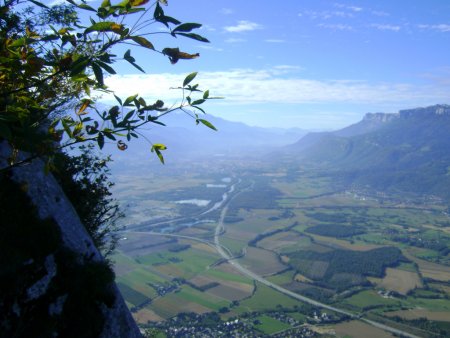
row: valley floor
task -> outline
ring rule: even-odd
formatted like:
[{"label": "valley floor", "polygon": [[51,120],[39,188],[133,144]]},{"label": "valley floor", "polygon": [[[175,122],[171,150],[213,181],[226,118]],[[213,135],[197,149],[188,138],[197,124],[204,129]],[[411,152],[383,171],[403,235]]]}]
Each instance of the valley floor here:
[{"label": "valley floor", "polygon": [[[381,337],[396,334],[424,337],[438,337],[450,334],[450,221],[445,205],[412,200],[404,201],[401,196],[386,196],[353,190],[344,190],[334,185],[332,177],[307,171],[241,168],[235,166],[229,170],[199,170],[152,178],[124,178],[118,182],[117,198],[127,201],[129,218],[115,260],[117,282],[136,320],[154,334],[171,336],[179,330],[195,327],[199,335],[219,326],[224,335],[233,332],[248,336],[328,335],[358,337],[362,331],[365,336]],[[181,200],[209,201],[205,203],[179,204]]]}]

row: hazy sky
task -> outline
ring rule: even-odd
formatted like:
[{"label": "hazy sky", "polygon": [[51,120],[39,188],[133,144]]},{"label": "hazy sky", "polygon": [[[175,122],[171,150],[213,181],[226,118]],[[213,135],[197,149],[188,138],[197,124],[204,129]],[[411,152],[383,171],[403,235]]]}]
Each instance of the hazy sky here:
[{"label": "hazy sky", "polygon": [[[169,6],[164,8],[167,14],[186,22],[198,22],[204,25],[199,32],[210,40],[210,45],[182,38],[170,39],[158,34],[147,36],[159,50],[165,47],[177,47],[191,53],[200,52],[201,58],[188,61],[182,60],[173,66],[161,55],[141,50],[134,52],[139,64],[145,68],[147,74],[138,73],[133,67],[119,66],[123,76],[108,79],[108,83],[122,96],[138,92],[148,98],[166,97],[169,103],[180,93],[167,88],[178,86],[186,74],[193,71],[199,71],[198,81],[215,95],[225,96],[224,100],[213,102],[207,106],[208,113],[228,119],[241,121],[251,125],[321,129],[339,128],[358,121],[367,112],[395,112],[399,109],[450,102],[450,0],[386,0],[356,1],[307,0],[272,1],[239,0],[169,0]],[[161,28],[155,25],[156,33]]]}]

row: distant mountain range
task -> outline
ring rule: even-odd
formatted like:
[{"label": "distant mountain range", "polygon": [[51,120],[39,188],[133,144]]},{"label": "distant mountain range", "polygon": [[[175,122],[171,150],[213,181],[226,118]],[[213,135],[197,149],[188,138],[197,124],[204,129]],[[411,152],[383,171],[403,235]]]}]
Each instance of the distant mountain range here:
[{"label": "distant mountain range", "polygon": [[215,131],[201,124],[196,125],[195,120],[184,113],[175,112],[160,119],[167,126],[154,125],[145,131],[144,137],[130,141],[126,152],[119,152],[113,144],[108,147],[107,151],[112,152],[114,161],[113,167],[117,168],[134,170],[133,167],[151,164],[159,165],[156,156],[150,153],[151,143],[162,143],[167,146],[167,150],[163,152],[167,164],[190,160],[194,161],[204,158],[254,158],[273,151],[279,147],[293,143],[306,134],[308,131],[297,128],[284,129],[280,128],[263,128],[249,126],[243,123],[230,121],[210,115],[200,116],[218,129]]},{"label": "distant mountain range", "polygon": [[431,107],[402,110],[395,114],[369,113],[358,123],[337,131],[318,133],[309,133],[294,144],[285,147],[279,152],[284,160],[297,162],[328,170],[336,175],[343,184],[364,187],[370,187],[380,191],[407,192],[438,196],[450,200],[450,105],[436,105]]}]

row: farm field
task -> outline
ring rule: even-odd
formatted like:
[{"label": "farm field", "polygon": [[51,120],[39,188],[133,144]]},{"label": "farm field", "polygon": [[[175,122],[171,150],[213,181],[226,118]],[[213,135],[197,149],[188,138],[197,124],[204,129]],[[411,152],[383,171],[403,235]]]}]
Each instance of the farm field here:
[{"label": "farm field", "polygon": [[[245,193],[230,201],[220,241],[242,266],[278,285],[316,300],[359,313],[389,318],[396,316],[409,320],[423,317],[436,322],[443,321],[450,312],[450,306],[447,297],[450,278],[450,266],[436,262],[436,250],[416,247],[402,239],[447,240],[440,233],[448,220],[439,207],[420,208],[388,202],[380,202],[374,198],[364,199],[351,193],[334,191],[326,177],[300,177],[294,184],[283,182],[283,175],[267,175],[239,183],[245,188]],[[214,247],[200,241],[212,243],[219,212],[203,216],[196,216],[195,220],[207,219],[212,221],[172,230],[173,237],[150,235],[143,232],[128,232],[120,242],[115,268],[120,288],[137,321],[142,324],[170,319],[183,312],[202,314],[217,312],[224,319],[238,317],[245,314],[296,309],[305,304],[244,276],[221,258]],[[389,333],[358,321],[329,324],[314,321],[314,327],[335,330],[337,336],[356,336],[355,332],[365,331],[368,337],[392,337]],[[198,187],[213,180],[192,178],[182,184],[168,181],[166,196],[173,196],[178,190],[187,195],[187,187],[194,187],[196,194],[192,199],[208,199],[196,193],[208,190]],[[255,329],[265,334],[271,334],[287,325],[261,313]],[[384,263],[372,266],[370,254],[396,253],[396,259],[382,258]],[[297,316],[303,320],[314,320],[312,309],[298,311]],[[361,259],[368,261],[355,271],[354,263]],[[429,286],[433,290],[431,299],[425,291]],[[182,216],[183,209],[176,208],[173,213]],[[343,262],[332,260],[332,257],[342,257]],[[176,234],[193,238],[177,238]],[[363,270],[371,265],[373,270]]]},{"label": "farm field", "polygon": [[414,308],[416,309],[387,312],[385,314],[386,316],[391,317],[399,316],[400,317],[411,320],[415,319],[426,318],[430,320],[450,322],[450,319],[448,311],[433,311],[421,308]]},{"label": "farm field", "polygon": [[291,327],[290,325],[279,321],[266,315],[263,315],[256,318],[256,319],[259,323],[255,325],[256,329],[257,329],[264,333],[269,335],[287,329]]},{"label": "farm field", "polygon": [[351,322],[346,322],[335,325],[332,327],[338,337],[355,338],[359,337],[372,338],[382,338],[395,337],[391,334],[362,322],[358,321],[349,321]]},{"label": "farm field", "polygon": [[295,305],[299,305],[299,302],[287,296],[283,295],[276,291],[264,285],[257,283],[256,286],[256,291],[253,296],[241,301],[239,307],[233,309],[233,312],[238,313],[242,313],[252,311],[263,311],[267,310],[274,309],[278,306],[289,308],[293,308]]},{"label": "farm field", "polygon": [[410,291],[423,286],[423,282],[417,272],[407,271],[399,269],[387,268],[386,271],[386,275],[383,279],[377,278],[369,278],[370,281],[374,283],[379,287],[388,290],[398,292],[399,294],[406,295]]}]

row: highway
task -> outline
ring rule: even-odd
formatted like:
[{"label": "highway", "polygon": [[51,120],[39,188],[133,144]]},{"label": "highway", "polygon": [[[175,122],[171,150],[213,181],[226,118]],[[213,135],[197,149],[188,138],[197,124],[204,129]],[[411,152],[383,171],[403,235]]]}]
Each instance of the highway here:
[{"label": "highway", "polygon": [[395,334],[405,337],[415,338],[419,338],[421,337],[397,329],[378,322],[362,318],[348,311],[331,306],[293,292],[269,281],[261,276],[260,276],[243,266],[237,261],[232,259],[228,249],[224,251],[224,246],[220,244],[220,234],[225,232],[224,220],[229,206],[225,206],[222,210],[219,222],[215,230],[214,241],[215,247],[218,253],[231,264],[234,268],[250,278],[274,289],[282,293],[300,301],[325,309],[349,316],[354,319],[357,319],[376,327]]},{"label": "highway", "polygon": [[228,262],[232,267],[246,276],[258,282],[274,289],[286,295],[305,303],[341,314],[346,315],[356,320],[362,321],[368,324],[386,331],[403,337],[416,338],[420,338],[420,337],[381,323],[361,317],[350,312],[315,300],[298,294],[269,281],[263,277],[256,274],[247,268],[241,265],[233,256],[230,250],[220,243],[220,236],[226,231],[224,220],[227,213],[229,204],[240,192],[233,195],[229,194],[227,195],[228,201],[222,201],[221,205],[222,209],[220,215],[219,221],[215,229],[214,238],[213,242],[207,240],[189,236],[168,233],[148,232],[124,231],[124,232],[145,234],[161,236],[182,238],[192,240],[206,244],[214,248],[222,258]]}]

